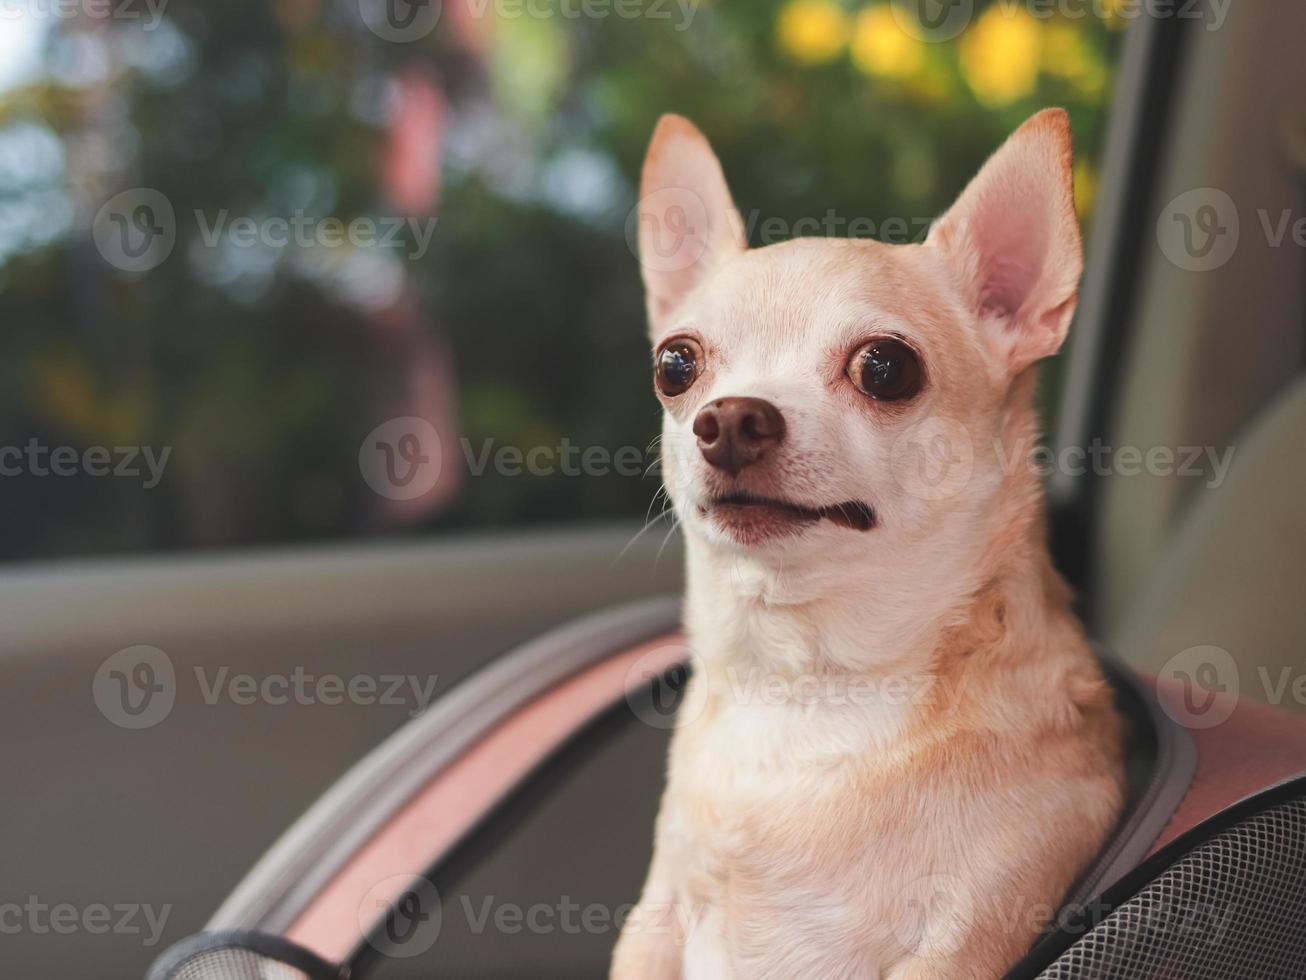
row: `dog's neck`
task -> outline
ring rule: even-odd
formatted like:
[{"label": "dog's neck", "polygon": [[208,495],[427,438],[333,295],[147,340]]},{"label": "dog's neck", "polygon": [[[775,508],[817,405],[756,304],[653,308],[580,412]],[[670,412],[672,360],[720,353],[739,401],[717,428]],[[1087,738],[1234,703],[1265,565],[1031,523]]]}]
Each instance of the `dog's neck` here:
[{"label": "dog's neck", "polygon": [[776,566],[735,554],[723,553],[688,543],[686,618],[694,651],[705,663],[786,676],[803,674],[899,672],[924,665],[941,640],[944,624],[951,622],[978,585],[959,567],[937,587],[882,574],[873,564],[835,569],[796,565]]}]

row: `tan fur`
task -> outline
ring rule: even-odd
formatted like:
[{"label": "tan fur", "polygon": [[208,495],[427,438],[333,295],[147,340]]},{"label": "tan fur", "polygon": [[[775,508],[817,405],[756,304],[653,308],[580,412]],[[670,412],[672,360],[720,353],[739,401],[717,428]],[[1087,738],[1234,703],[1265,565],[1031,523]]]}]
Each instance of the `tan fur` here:
[{"label": "tan fur", "polygon": [[[1073,310],[1081,247],[1070,203],[1068,127],[1061,112],[1037,115],[997,154],[923,245],[892,247],[872,242],[798,241],[746,252],[716,159],[692,125],[675,117],[658,126],[645,168],[644,193],[680,187],[703,205],[694,262],[645,268],[653,340],[684,333],[700,340],[708,363],[692,390],[665,402],[664,475],[687,534],[687,624],[696,673],[674,741],[649,880],[614,954],[612,978],[784,980],[886,977],[895,980],[998,977],[1024,951],[1112,826],[1122,803],[1121,731],[1104,682],[1046,552],[1041,484],[1031,468],[1010,463],[1034,445],[1033,362],[1058,348]],[[765,396],[785,412],[785,450],[748,480],[810,506],[864,498],[876,508],[881,524],[867,533],[823,524],[781,540],[742,547],[695,509],[715,477],[698,458],[688,427],[705,400],[731,394]],[[951,420],[965,432],[975,459],[963,491],[928,500],[889,479],[895,444],[911,426],[931,417]],[[842,380],[840,365],[861,337],[889,329],[904,335],[924,354],[928,386],[908,405],[871,403]],[[909,697],[892,697],[890,684],[905,681]]]}]

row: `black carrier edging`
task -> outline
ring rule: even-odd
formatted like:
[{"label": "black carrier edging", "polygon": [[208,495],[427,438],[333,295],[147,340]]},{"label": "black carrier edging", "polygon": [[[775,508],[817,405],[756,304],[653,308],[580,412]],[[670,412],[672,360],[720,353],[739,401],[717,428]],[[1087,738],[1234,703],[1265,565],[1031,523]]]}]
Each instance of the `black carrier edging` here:
[{"label": "black carrier edging", "polygon": [[1190,734],[1164,711],[1152,686],[1105,648],[1095,646],[1094,653],[1115,694],[1116,708],[1127,724],[1127,763],[1130,793],[1116,828],[1062,899],[1062,906],[1077,906],[1089,900],[1124,876],[1144,859],[1170,819],[1191,784],[1198,755]]},{"label": "black carrier edging", "polygon": [[315,954],[279,936],[249,931],[229,931],[196,934],[179,941],[163,953],[155,962],[147,975],[146,980],[170,980],[184,968],[195,969],[196,962],[208,954],[216,954],[223,950],[242,951],[298,970],[311,980],[348,980],[349,973],[347,968],[338,967],[322,959]]},{"label": "black carrier edging", "polygon": [[1005,976],[1004,980],[1034,980],[1084,937],[1123,905],[1139,894],[1144,888],[1194,851],[1249,818],[1306,795],[1306,772],[1256,792],[1223,809],[1187,831],[1143,861],[1098,896],[1079,908],[1083,914],[1072,921],[1064,922],[1059,930],[1042,941]]},{"label": "black carrier edging", "polygon": [[[1148,248],[1154,249],[1152,199],[1159,181],[1180,89],[1177,83],[1196,22],[1180,17],[1147,16],[1136,27],[1143,45],[1138,64],[1121,67],[1131,75],[1128,91],[1115,90],[1111,112],[1112,140],[1120,140],[1125,161],[1120,177],[1125,185],[1113,194],[1110,213],[1098,213],[1094,235],[1107,238],[1105,247],[1090,242],[1089,264],[1081,291],[1079,314],[1072,329],[1071,362],[1064,392],[1083,400],[1069,413],[1070,401],[1064,398],[1057,446],[1086,445],[1093,436],[1107,437],[1113,421]],[[1053,482],[1049,496],[1050,543],[1056,566],[1079,594],[1081,618],[1096,633],[1094,596],[1089,589],[1097,560],[1094,537],[1100,518],[1102,478],[1090,475]]]}]

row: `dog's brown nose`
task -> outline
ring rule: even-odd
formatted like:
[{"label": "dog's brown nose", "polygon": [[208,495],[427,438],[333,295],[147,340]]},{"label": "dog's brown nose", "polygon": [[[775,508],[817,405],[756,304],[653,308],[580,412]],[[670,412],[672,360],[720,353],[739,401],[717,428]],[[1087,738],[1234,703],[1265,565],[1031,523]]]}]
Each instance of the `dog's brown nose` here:
[{"label": "dog's brown nose", "polygon": [[710,402],[696,416],[692,429],[697,438],[701,453],[709,465],[734,475],[763,457],[768,450],[782,441],[785,429],[783,417],[775,406],[762,399],[751,397],[726,397]]}]

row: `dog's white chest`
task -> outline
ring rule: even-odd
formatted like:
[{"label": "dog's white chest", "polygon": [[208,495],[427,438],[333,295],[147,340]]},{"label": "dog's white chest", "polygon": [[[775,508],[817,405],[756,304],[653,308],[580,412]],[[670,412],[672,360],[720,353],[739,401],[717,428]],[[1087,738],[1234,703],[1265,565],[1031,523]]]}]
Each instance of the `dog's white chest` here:
[{"label": "dog's white chest", "polygon": [[[853,812],[841,804],[905,722],[905,711],[897,707],[819,704],[754,692],[750,697],[739,696],[692,722],[677,750],[673,769],[674,793],[669,795],[662,840],[676,849],[676,864],[684,870],[677,898],[688,926],[683,966],[685,980],[721,980],[731,976],[723,964],[747,958],[746,949],[764,935],[777,963],[785,962],[783,948],[813,951],[835,947],[847,956],[847,944],[832,941],[849,927],[838,921],[840,915],[866,916],[867,908],[859,891],[856,852],[845,861],[831,861],[832,848],[807,846],[805,831],[815,827],[840,837],[831,814]],[[792,975],[846,975],[846,966],[831,964],[830,971]],[[837,894],[847,894],[834,911],[819,911]],[[738,934],[744,924],[752,938]],[[750,906],[741,916],[740,901]]]}]

